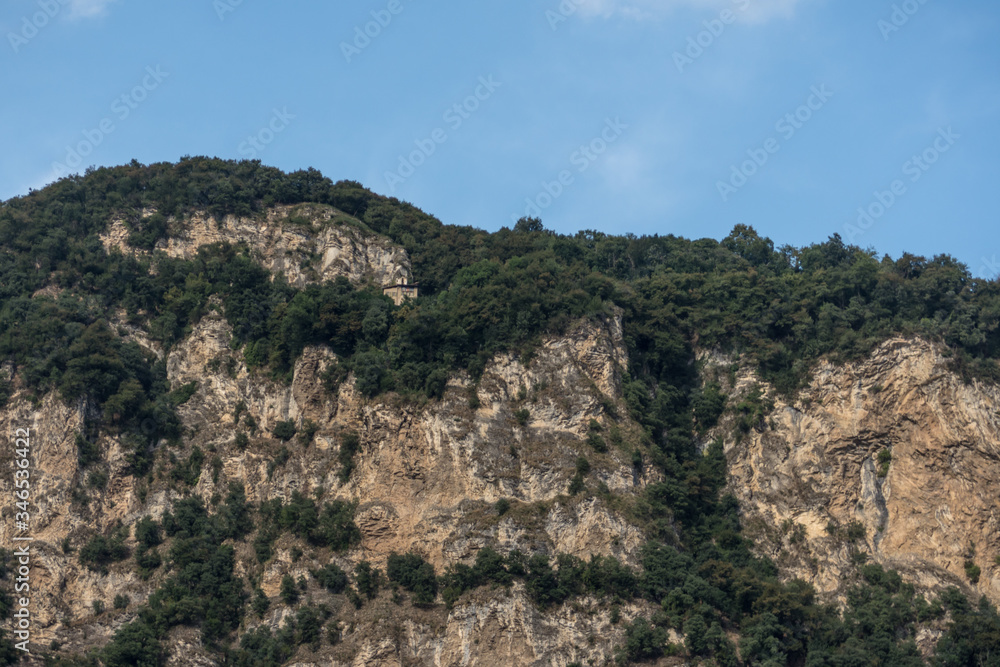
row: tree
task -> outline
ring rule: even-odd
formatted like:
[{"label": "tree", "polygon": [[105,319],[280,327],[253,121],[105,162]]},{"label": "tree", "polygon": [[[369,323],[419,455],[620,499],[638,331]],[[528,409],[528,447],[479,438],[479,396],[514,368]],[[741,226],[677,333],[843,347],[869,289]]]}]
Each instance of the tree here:
[{"label": "tree", "polygon": [[414,604],[425,605],[432,604],[437,595],[438,586],[437,577],[432,566],[419,555],[411,553],[402,556],[394,554],[390,555],[387,564],[387,575],[390,581],[398,583],[405,589],[414,594],[413,600]]},{"label": "tree", "polygon": [[637,662],[656,659],[663,655],[668,637],[665,629],[654,626],[645,618],[639,617],[626,627],[625,655],[629,661]]},{"label": "tree", "polygon": [[160,526],[152,517],[147,515],[137,522],[135,530],[135,537],[137,541],[142,549],[148,549],[157,546],[162,543],[162,538]]},{"label": "tree", "polygon": [[760,267],[770,264],[775,258],[773,242],[768,238],[759,236],[753,227],[741,224],[737,224],[730,233],[720,244],[755,266]]},{"label": "tree", "polygon": [[359,353],[353,359],[353,368],[355,375],[355,385],[358,392],[367,397],[372,397],[384,391],[389,386],[387,369],[388,359],[383,352],[376,350]]},{"label": "tree", "polygon": [[159,637],[153,628],[141,621],[134,621],[118,630],[110,643],[100,653],[103,664],[107,667],[159,667],[160,663],[161,647]]},{"label": "tree", "polygon": [[299,598],[299,591],[294,579],[290,574],[285,574],[282,578],[281,583],[280,594],[282,599],[285,604],[290,606],[295,604]]},{"label": "tree", "polygon": [[522,217],[515,223],[514,232],[519,233],[525,233],[540,232],[544,231],[544,227],[542,223],[541,219],[533,217]]},{"label": "tree", "polygon": [[262,618],[269,608],[270,606],[270,600],[262,589],[257,586],[254,591],[254,595],[252,605],[252,607],[257,616]]},{"label": "tree", "polygon": [[786,648],[784,644],[785,629],[774,614],[768,612],[752,618],[745,623],[740,641],[740,655],[746,661],[771,667],[780,667],[787,663]]},{"label": "tree", "polygon": [[708,648],[708,644],[706,636],[708,631],[708,627],[703,617],[699,614],[694,614],[686,620],[683,627],[685,638],[685,645],[690,655],[696,656],[705,654]]},{"label": "tree", "polygon": [[349,584],[347,575],[339,566],[334,563],[329,563],[322,569],[316,572],[314,575],[318,583],[326,588],[333,594],[339,594],[344,592]]},{"label": "tree", "polygon": [[77,341],[70,346],[67,352],[70,359],[60,385],[63,395],[70,400],[85,395],[90,396],[99,403],[103,403],[119,389],[122,382],[128,379],[128,372],[118,353],[118,345],[105,321],[101,320],[87,327]]},{"label": "tree", "polygon": [[373,568],[369,562],[365,561],[361,561],[355,567],[355,582],[359,593],[371,600],[377,595],[381,584],[381,573],[377,568]]},{"label": "tree", "polygon": [[109,565],[128,558],[130,554],[128,547],[124,543],[124,535],[119,532],[109,538],[101,535],[95,535],[80,549],[79,554],[80,561],[92,569],[106,572]]},{"label": "tree", "polygon": [[272,431],[273,435],[280,440],[287,442],[295,436],[296,432],[295,422],[291,419],[286,421],[280,421],[276,423]]},{"label": "tree", "polygon": [[353,519],[356,505],[337,500],[325,504],[319,516],[316,529],[310,532],[310,540],[317,544],[327,546],[336,551],[343,551],[360,542],[361,534]]}]

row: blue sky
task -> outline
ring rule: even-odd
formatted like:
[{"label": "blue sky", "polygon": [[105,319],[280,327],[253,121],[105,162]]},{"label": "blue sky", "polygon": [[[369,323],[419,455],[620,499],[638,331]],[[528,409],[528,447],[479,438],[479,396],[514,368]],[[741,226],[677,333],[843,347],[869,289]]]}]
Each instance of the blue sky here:
[{"label": "blue sky", "polygon": [[0,81],[6,94],[0,109],[0,199],[17,196],[85,166],[175,160],[186,154],[256,159],[287,170],[314,166],[333,179],[355,179],[376,191],[409,201],[445,221],[495,230],[526,213],[539,214],[547,228],[568,234],[580,229],[721,238],[737,223],[751,224],[780,245],[819,242],[834,234],[882,253],[953,254],[984,278],[1000,274],[1000,168],[1000,5],[993,0],[557,0],[486,2],[379,0],[345,3],[182,0],[140,3],[128,0],[6,0],[0,10]]}]

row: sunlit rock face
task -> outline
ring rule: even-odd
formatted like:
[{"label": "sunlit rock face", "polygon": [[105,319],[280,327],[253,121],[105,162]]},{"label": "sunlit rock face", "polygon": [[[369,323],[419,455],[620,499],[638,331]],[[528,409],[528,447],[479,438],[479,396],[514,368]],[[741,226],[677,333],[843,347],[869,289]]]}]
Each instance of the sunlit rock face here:
[{"label": "sunlit rock face", "polygon": [[[924,341],[896,339],[884,343],[866,360],[841,366],[820,364],[807,388],[790,404],[778,400],[766,428],[729,447],[731,489],[739,498],[749,524],[761,528],[761,546],[785,565],[787,573],[813,582],[821,592],[839,593],[853,552],[867,553],[873,561],[895,569],[920,588],[935,590],[954,585],[1000,602],[1000,569],[996,562],[1000,547],[996,507],[1000,491],[1000,391],[994,386],[964,383],[950,370],[940,349]],[[977,584],[970,582],[964,569],[968,561],[983,569]],[[856,539],[845,538],[852,522]]]}]

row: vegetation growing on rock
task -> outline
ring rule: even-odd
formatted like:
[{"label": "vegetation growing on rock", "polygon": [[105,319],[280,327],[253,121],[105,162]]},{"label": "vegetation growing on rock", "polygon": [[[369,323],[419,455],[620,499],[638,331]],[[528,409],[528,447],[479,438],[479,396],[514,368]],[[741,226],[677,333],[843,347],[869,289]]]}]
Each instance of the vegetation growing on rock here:
[{"label": "vegetation growing on rock", "polygon": [[[364,401],[391,396],[418,406],[443,399],[454,376],[470,383],[462,401],[471,412],[484,407],[476,386],[491,359],[506,353],[528,364],[546,336],[565,334],[575,321],[621,319],[629,363],[621,371],[621,414],[611,396],[583,434],[568,495],[613,500],[608,485],[596,476],[598,458],[624,451],[636,475],[651,470],[650,483],[623,509],[648,539],[634,568],[613,557],[477,548],[475,557],[439,572],[416,551],[388,557],[384,571],[364,559],[347,569],[330,562],[311,573],[318,585],[360,609],[377,604],[384,589],[400,587],[422,608],[442,602],[449,610],[480,588],[520,588],[542,611],[589,596],[618,611],[623,603],[642,603],[646,612],[624,621],[618,659],[625,663],[681,654],[726,665],[924,664],[915,640],[921,627],[938,630],[936,665],[975,664],[998,652],[998,613],[987,600],[970,602],[955,588],[928,602],[897,574],[858,558],[843,611],[820,601],[808,583],[786,580],[745,535],[738,502],[725,492],[727,460],[721,440],[701,441],[728,413],[737,436],[763,430],[774,403],[760,385],[731,400],[719,382],[704,382],[698,372],[697,349],[737,355],[780,395],[795,395],[819,359],[855,360],[895,334],[918,336],[944,344],[955,371],[967,379],[1000,379],[1000,289],[947,256],[889,258],[846,244],[837,236],[805,248],[779,247],[741,224],[724,240],[550,233],[535,219],[495,233],[444,224],[400,201],[381,197],[352,182],[333,183],[313,170],[286,174],[259,164],[191,158],[179,163],[99,169],[5,203],[0,210],[0,357],[12,371],[0,394],[16,389],[84,404],[85,423],[74,437],[80,467],[102,464],[99,437],[113,435],[129,452],[129,473],[150,483],[165,462],[178,494],[159,523],[147,517],[136,524],[133,560],[123,534],[95,535],[80,548],[78,560],[97,571],[133,566],[157,587],[111,641],[78,664],[157,665],[163,660],[164,638],[175,627],[199,628],[203,645],[232,665],[283,664],[299,651],[342,636],[338,626],[322,631],[332,611],[309,603],[299,582],[287,572],[274,599],[235,572],[239,549],[256,555],[255,569],[272,562],[282,539],[296,540],[297,560],[306,549],[343,554],[361,543],[357,503],[308,497],[298,490],[252,505],[238,484],[210,504],[192,491],[202,485],[205,454],[179,417],[200,394],[198,383],[170,387],[167,362],[125,334],[127,323],[169,354],[214,310],[231,330],[232,368],[287,383],[308,346],[322,346],[334,355],[322,377],[329,393],[350,381]],[[353,285],[346,277],[296,288],[263,268],[248,247],[219,242],[184,260],[156,250],[188,214],[254,216],[277,204],[332,205],[366,233],[384,235],[407,251],[423,296],[397,308],[376,285]],[[259,435],[275,445],[267,454],[269,476],[290,461],[295,435],[304,450],[319,442],[317,424],[284,419],[260,425]],[[338,434],[335,473],[342,486],[359,470],[362,436],[352,429]],[[523,384],[505,415],[528,438],[540,411]],[[135,254],[106,249],[100,238],[112,219],[124,219]],[[252,622],[278,603],[297,609],[279,628]],[[504,497],[493,506],[491,521],[514,521],[515,507]],[[877,454],[879,478],[896,465],[886,448]],[[852,524],[843,532],[852,544],[866,539],[865,526]],[[241,452],[254,447],[245,430],[232,436]],[[258,422],[248,413],[241,423],[257,438]],[[967,576],[977,581],[981,568],[969,560]],[[225,463],[217,456],[213,484]],[[248,407],[240,402],[234,424]]]}]

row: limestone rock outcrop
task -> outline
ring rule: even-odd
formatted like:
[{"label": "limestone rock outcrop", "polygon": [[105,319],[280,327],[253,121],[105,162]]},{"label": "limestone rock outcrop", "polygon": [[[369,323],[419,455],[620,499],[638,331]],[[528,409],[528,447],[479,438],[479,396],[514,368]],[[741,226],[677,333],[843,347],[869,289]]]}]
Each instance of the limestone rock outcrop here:
[{"label": "limestone rock outcrop", "polygon": [[[273,557],[261,564],[248,541],[235,544],[236,572],[275,602],[263,617],[247,616],[241,634],[263,623],[275,629],[294,611],[279,602],[282,578],[304,579],[309,600],[326,606],[343,627],[339,644],[301,648],[291,664],[372,667],[411,665],[542,665],[600,664],[622,645],[625,623],[612,623],[608,605],[585,597],[550,610],[536,607],[519,581],[510,590],[482,588],[464,594],[452,609],[395,604],[386,593],[358,610],[316,584],[312,572],[333,561],[348,572],[363,560],[382,568],[391,554],[417,552],[440,572],[459,563],[470,564],[481,549],[612,556],[636,568],[645,536],[622,509],[656,479],[650,465],[642,472],[631,462],[631,447],[643,439],[622,398],[622,377],[628,363],[620,314],[579,322],[561,335],[544,338],[529,359],[504,352],[493,357],[476,383],[463,373],[453,373],[440,400],[406,399],[393,393],[366,399],[349,376],[333,390],[324,377],[337,356],[325,346],[306,347],[287,384],[247,368],[228,323],[215,306],[173,347],[163,347],[123,313],[112,322],[114,331],[164,358],[171,387],[195,386],[193,394],[177,408],[184,436],[177,445],[158,438],[155,465],[148,478],[129,475],[127,435],[106,432],[97,440],[101,463],[82,469],[76,441],[94,407],[84,402],[68,405],[55,393],[35,397],[19,383],[0,415],[5,434],[30,428],[33,642],[79,651],[106,643],[163,581],[163,570],[143,581],[129,560],[97,572],[82,565],[77,551],[92,536],[135,525],[146,514],[158,520],[179,500],[194,493],[211,507],[233,481],[242,483],[252,504],[301,493],[311,499],[353,501],[361,543],[341,554],[284,534],[273,544]],[[723,438],[729,465],[729,489],[739,499],[745,531],[780,567],[783,576],[809,580],[826,599],[842,600],[847,576],[861,557],[883,564],[930,593],[952,584],[1000,603],[1000,387],[964,382],[951,371],[942,348],[917,339],[892,339],[859,362],[817,365],[807,386],[793,399],[776,398],[764,420],[744,434],[728,415],[705,439]],[[407,252],[329,206],[275,207],[253,219],[196,214],[170,222],[171,234],[157,249],[183,259],[214,243],[244,244],[262,265],[297,286],[344,277],[356,285],[378,285],[411,278]],[[174,628],[165,642],[168,665],[214,665],[217,659],[192,628]],[[192,486],[172,473],[197,448],[204,454],[204,465]],[[106,247],[130,253],[128,226],[120,219],[101,237]],[[272,431],[284,421],[316,429],[311,441],[279,440]],[[343,482],[341,448],[347,433],[359,435],[356,467]],[[566,492],[580,456],[588,458],[587,495]],[[737,400],[759,382],[745,367],[725,387]],[[0,540],[9,545],[14,532],[13,505],[3,505]],[[586,442],[596,430],[618,439],[602,454]],[[653,610],[635,600],[620,607],[623,622]],[[704,371],[738,365],[735,360],[707,353]],[[11,470],[13,453],[10,446],[0,452],[0,463]],[[11,497],[12,476],[0,477],[0,492]],[[117,595],[130,601],[124,609],[110,609]],[[967,576],[972,564],[982,569],[977,582]],[[498,513],[495,503],[507,499],[510,511]]]},{"label": "limestone rock outcrop", "polygon": [[[811,383],[791,404],[778,400],[764,430],[729,446],[731,489],[739,498],[748,525],[756,527],[764,538],[760,543],[793,575],[814,583],[820,592],[838,594],[853,552],[868,554],[873,561],[895,569],[920,588],[930,591],[953,585],[1000,602],[1000,525],[1000,388],[979,383],[966,384],[950,370],[941,349],[924,341],[896,339],[886,342],[864,361],[837,366],[825,362],[815,370]],[[978,582],[972,583],[966,575],[966,562],[982,569]]]},{"label": "limestone rock outcrop", "polygon": [[[266,594],[278,598],[282,576],[305,577],[331,560],[350,571],[361,559],[383,568],[390,553],[418,552],[440,571],[454,563],[470,563],[483,546],[576,555],[609,554],[636,566],[643,533],[597,497],[571,497],[565,492],[580,454],[593,463],[588,485],[604,484],[617,494],[636,494],[649,481],[637,474],[623,450],[599,454],[585,443],[592,421],[608,425],[608,405],[624,413],[619,380],[627,361],[619,319],[579,324],[563,336],[545,339],[529,364],[511,355],[497,355],[478,383],[479,408],[470,408],[470,381],[461,374],[453,377],[442,400],[419,405],[390,395],[366,400],[355,391],[350,377],[335,394],[325,389],[321,375],[336,355],[324,347],[309,347],[298,360],[291,383],[284,385],[248,371],[238,351],[230,349],[231,331],[223,316],[211,311],[165,357],[172,387],[197,383],[197,391],[177,409],[185,432],[182,449],[161,452],[151,483],[127,474],[125,444],[115,435],[99,439],[107,487],[90,487],[78,465],[75,438],[83,425],[87,405],[65,406],[54,393],[35,405],[23,391],[16,392],[0,417],[8,433],[23,425],[32,432],[34,571],[33,605],[35,640],[72,650],[105,643],[155,589],[162,574],[142,582],[130,561],[114,564],[105,575],[83,566],[76,552],[86,539],[120,524],[130,527],[146,514],[158,519],[188,492],[201,496],[207,504],[232,481],[243,482],[250,502],[289,497],[296,491],[323,501],[337,498],[358,503],[355,519],[362,536],[360,546],[338,556],[319,548],[293,557],[301,542],[286,534],[275,543],[275,557],[261,568],[247,544],[237,547],[237,575],[252,576]],[[518,583],[512,592],[480,590],[451,610],[402,610],[385,600],[369,604],[333,653],[305,664],[382,665],[415,664],[561,664],[610,654],[612,644],[621,639],[622,627],[609,624],[606,606],[587,601],[549,613],[535,608]],[[197,485],[189,490],[172,480],[163,457],[183,460],[196,445],[207,457]],[[195,634],[178,628],[169,635],[170,656],[196,655],[200,664],[213,664]],[[312,422],[318,427],[312,443],[280,442],[269,433],[279,421]],[[349,430],[360,434],[356,468],[345,485],[338,478],[341,436]],[[116,595],[126,595],[136,605],[95,616],[94,600],[109,604]],[[365,616],[384,602],[393,612],[393,633]],[[309,594],[333,607],[344,603],[317,586]],[[499,498],[510,499],[511,511],[499,517],[492,507]],[[282,607],[263,620],[277,627],[288,610]],[[0,540],[10,540],[12,523],[0,523]],[[248,433],[249,445],[243,450],[236,444],[236,432]],[[626,619],[644,608],[636,603],[621,610]],[[273,463],[281,446],[290,450],[283,464]],[[525,421],[515,418],[521,408],[530,415]],[[339,611],[354,619],[354,609]]]},{"label": "limestone rock outcrop", "polygon": [[[329,206],[314,204],[276,206],[253,218],[226,216],[222,221],[199,211],[181,220],[171,220],[171,235],[156,245],[170,257],[189,259],[195,256],[200,248],[216,243],[245,244],[260,264],[273,273],[283,275],[290,284],[296,287],[344,276],[354,284],[373,283],[380,286],[412,279],[409,258],[405,250],[386,239],[365,229],[363,224]],[[129,229],[125,221],[113,220],[101,238],[106,249],[116,248],[128,254],[146,254],[128,245]],[[156,211],[146,210],[142,216],[150,217]]]}]

